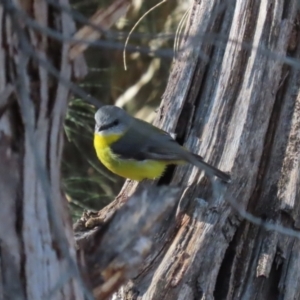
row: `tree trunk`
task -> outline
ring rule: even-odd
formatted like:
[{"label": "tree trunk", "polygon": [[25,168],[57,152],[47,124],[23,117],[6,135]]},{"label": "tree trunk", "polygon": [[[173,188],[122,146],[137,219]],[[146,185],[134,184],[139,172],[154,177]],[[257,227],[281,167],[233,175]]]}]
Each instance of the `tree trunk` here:
[{"label": "tree trunk", "polygon": [[[74,244],[67,205],[61,193],[60,180],[60,166],[63,131],[63,122],[69,95],[69,88],[51,77],[44,65],[51,61],[63,78],[68,81],[75,74],[79,77],[85,74],[85,65],[81,57],[70,64],[68,57],[69,47],[66,43],[62,46],[41,33],[47,26],[67,36],[73,34],[75,29],[73,21],[70,16],[48,5],[46,1],[31,0],[21,1],[21,6],[15,5],[16,1],[2,0],[0,10],[1,38],[0,59],[0,134],[0,247],[0,299],[29,299],[33,300],[50,299],[50,295],[57,299],[83,299],[83,289],[74,258]],[[42,31],[36,31],[25,26],[30,17],[36,21]],[[68,0],[58,0],[56,4],[68,6]]]},{"label": "tree trunk", "polygon": [[[199,154],[215,166],[232,174],[232,183],[226,186],[216,185],[221,191],[212,195],[210,185],[201,175],[201,171],[191,166],[179,166],[174,173],[168,172],[161,182],[177,183],[182,189],[177,215],[177,220],[181,217],[181,222],[176,224],[173,211],[169,213],[169,218],[157,228],[151,237],[154,246],[149,257],[144,262],[132,281],[119,290],[118,297],[124,299],[299,299],[300,295],[299,212],[299,150],[300,145],[299,128],[300,74],[298,61],[300,56],[299,15],[296,0],[286,1],[281,0],[205,1],[195,0],[188,20],[187,37],[181,42],[182,52],[174,64],[156,121],[157,125],[170,132],[176,132],[179,141],[183,141],[186,147]],[[131,186],[123,189],[119,198],[109,207],[118,206],[124,197],[132,193]],[[99,268],[95,265],[88,265],[89,270]]]}]

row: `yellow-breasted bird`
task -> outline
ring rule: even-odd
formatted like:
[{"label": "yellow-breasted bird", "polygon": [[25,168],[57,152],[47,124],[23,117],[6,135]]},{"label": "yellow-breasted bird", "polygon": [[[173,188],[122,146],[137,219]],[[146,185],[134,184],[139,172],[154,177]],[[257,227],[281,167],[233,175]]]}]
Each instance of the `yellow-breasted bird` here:
[{"label": "yellow-breasted bird", "polygon": [[146,179],[153,179],[161,177],[168,165],[175,164],[190,163],[203,170],[210,176],[217,176],[223,181],[230,182],[230,175],[221,171],[205,162],[202,157],[190,152],[179,144],[166,132],[148,123],[131,116],[122,109],[115,106],[106,105],[102,107],[96,112],[95,117],[96,123],[94,137],[94,146],[99,159],[107,169],[120,176],[139,181]]}]

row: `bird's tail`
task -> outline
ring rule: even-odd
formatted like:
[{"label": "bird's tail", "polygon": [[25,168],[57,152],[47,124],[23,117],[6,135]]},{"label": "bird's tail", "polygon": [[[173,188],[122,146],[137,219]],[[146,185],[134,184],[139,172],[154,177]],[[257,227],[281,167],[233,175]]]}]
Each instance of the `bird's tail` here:
[{"label": "bird's tail", "polygon": [[203,170],[209,175],[212,176],[216,176],[226,183],[229,183],[231,180],[231,176],[228,174],[205,162],[201,156],[195,154],[194,153],[190,159],[189,158],[190,163],[191,163]]}]

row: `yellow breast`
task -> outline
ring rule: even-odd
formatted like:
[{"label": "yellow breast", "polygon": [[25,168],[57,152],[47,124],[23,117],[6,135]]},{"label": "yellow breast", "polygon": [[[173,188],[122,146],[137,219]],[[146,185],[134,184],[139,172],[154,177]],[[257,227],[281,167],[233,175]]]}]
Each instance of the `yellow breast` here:
[{"label": "yellow breast", "polygon": [[120,135],[112,135],[106,136],[95,134],[94,137],[94,145],[97,155],[97,156],[104,166],[112,172],[120,176],[134,180],[140,181],[144,179],[152,179],[159,178],[163,173],[167,165],[167,162],[158,161],[150,160],[137,161],[132,159],[121,159],[115,154],[110,150],[110,145],[119,139]]}]

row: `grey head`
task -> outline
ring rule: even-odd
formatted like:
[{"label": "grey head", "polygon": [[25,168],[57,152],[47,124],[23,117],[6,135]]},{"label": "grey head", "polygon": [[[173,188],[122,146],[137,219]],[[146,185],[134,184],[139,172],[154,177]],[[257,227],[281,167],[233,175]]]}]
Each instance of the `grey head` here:
[{"label": "grey head", "polygon": [[135,119],[128,114],[122,109],[118,107],[110,105],[107,105],[102,107],[96,112],[95,117],[96,124],[95,127],[95,133],[103,135],[117,134],[126,131],[134,120]]}]

